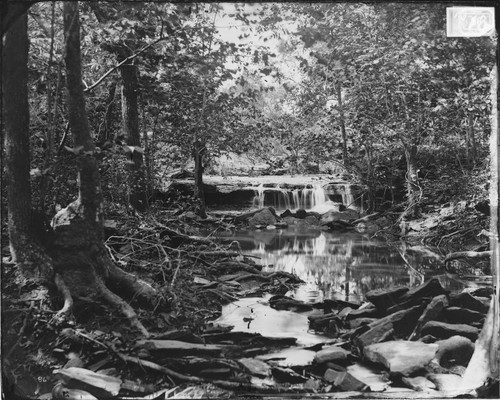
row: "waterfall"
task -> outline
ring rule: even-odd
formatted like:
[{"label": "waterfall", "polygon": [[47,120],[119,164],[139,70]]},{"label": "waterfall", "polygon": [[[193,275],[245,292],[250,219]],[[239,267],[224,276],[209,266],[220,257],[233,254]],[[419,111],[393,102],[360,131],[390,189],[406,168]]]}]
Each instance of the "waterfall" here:
[{"label": "waterfall", "polygon": [[355,198],[351,190],[351,185],[346,184],[345,186],[344,184],[344,191],[342,195],[342,200],[343,204],[347,207],[352,206],[354,206],[355,200]]},{"label": "waterfall", "polygon": [[292,210],[303,209],[309,210],[322,209],[330,203],[328,198],[322,185],[317,184],[312,187],[299,189],[285,189],[279,185],[265,188],[262,184],[253,188],[255,193],[253,203],[255,207],[261,208],[265,206],[271,206],[278,210],[284,210],[288,209]]}]

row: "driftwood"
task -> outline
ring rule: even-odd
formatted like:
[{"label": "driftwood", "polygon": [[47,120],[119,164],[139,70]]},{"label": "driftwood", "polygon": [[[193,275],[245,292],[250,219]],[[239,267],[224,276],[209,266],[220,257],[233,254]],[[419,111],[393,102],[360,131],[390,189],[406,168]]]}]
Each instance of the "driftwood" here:
[{"label": "driftwood", "polygon": [[464,251],[462,252],[456,252],[448,254],[444,260],[445,264],[453,260],[468,258],[477,258],[482,259],[490,257],[494,253],[491,251],[484,251],[480,252],[476,251]]}]

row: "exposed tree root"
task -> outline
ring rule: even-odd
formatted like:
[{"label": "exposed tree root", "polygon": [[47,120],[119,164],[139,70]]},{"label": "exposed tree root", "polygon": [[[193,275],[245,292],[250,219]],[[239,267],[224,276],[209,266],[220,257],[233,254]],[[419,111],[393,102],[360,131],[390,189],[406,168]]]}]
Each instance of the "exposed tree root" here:
[{"label": "exposed tree root", "polygon": [[136,276],[124,271],[108,260],[108,270],[109,274],[106,279],[106,285],[114,290],[114,291],[128,293],[132,299],[136,298],[143,302],[153,306],[156,306],[155,302],[162,301],[159,297],[157,291],[150,285]]},{"label": "exposed tree root", "polygon": [[73,304],[73,299],[70,290],[59,273],[55,274],[54,282],[57,288],[63,297],[64,301],[63,307],[61,308],[53,318],[53,319],[58,325],[72,314]]},{"label": "exposed tree root", "polygon": [[145,337],[149,337],[150,335],[146,328],[144,326],[139,320],[138,317],[133,308],[120,297],[108,289],[104,283],[101,279],[96,279],[96,286],[98,290],[100,295],[113,307],[117,309],[126,317],[127,317],[131,325],[140,331]]}]

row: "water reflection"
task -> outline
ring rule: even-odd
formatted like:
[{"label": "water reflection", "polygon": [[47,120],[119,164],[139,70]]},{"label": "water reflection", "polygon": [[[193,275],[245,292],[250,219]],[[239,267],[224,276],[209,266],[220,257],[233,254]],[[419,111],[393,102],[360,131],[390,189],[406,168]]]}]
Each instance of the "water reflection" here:
[{"label": "water reflection", "polygon": [[364,300],[364,296],[369,290],[383,288],[395,285],[406,285],[413,286],[423,283],[424,279],[422,271],[431,267],[439,262],[437,255],[430,250],[419,252],[407,252],[402,256],[401,250],[370,239],[358,233],[339,233],[310,229],[305,230],[298,227],[290,227],[284,230],[236,231],[216,235],[224,238],[238,241],[244,253],[260,256],[260,262],[267,271],[280,270],[296,274],[307,283],[293,293],[295,298],[309,302],[321,301],[326,298],[360,302]]}]

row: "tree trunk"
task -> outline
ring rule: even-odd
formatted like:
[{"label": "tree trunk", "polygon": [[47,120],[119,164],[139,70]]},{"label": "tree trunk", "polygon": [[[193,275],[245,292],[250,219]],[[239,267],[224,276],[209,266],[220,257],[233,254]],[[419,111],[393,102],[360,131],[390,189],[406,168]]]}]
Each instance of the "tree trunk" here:
[{"label": "tree trunk", "polygon": [[421,191],[420,187],[418,183],[418,174],[416,164],[416,160],[417,146],[413,144],[411,145],[405,146],[405,154],[407,166],[406,176],[407,192],[407,208],[404,214],[405,217],[413,218],[418,217],[419,213],[419,206]]},{"label": "tree trunk", "polygon": [[468,137],[467,141],[468,143],[467,147],[469,151],[468,158],[469,166],[471,167],[475,164],[476,158],[476,144],[473,123],[474,125],[474,119],[473,115],[470,111],[468,114]]},{"label": "tree trunk", "polygon": [[202,218],[207,218],[206,210],[204,190],[203,183],[203,159],[204,147],[200,140],[196,140],[194,144],[194,148],[193,152],[195,164],[195,183],[194,194],[197,202],[197,206],[196,213]]},{"label": "tree trunk", "polygon": [[347,137],[345,125],[345,117],[343,109],[341,90],[341,86],[340,81],[337,85],[337,96],[339,108],[340,121],[340,125],[342,137],[343,163],[347,163],[348,159],[347,146]]},{"label": "tree trunk", "polygon": [[128,162],[129,170],[129,203],[137,211],[144,212],[148,207],[146,184],[145,175],[143,165],[143,152],[141,145],[139,126],[138,101],[138,89],[137,66],[130,64],[125,64],[120,69],[122,80],[122,115],[123,129],[127,144],[131,149]]},{"label": "tree trunk", "polygon": [[156,291],[151,286],[118,268],[110,259],[103,243],[103,199],[97,162],[94,156],[95,147],[90,134],[85,104],[81,73],[80,30],[78,2],[65,2],[63,6],[65,42],[65,57],[68,97],[69,121],[77,155],[79,191],[78,199],[56,214],[53,220],[55,235],[55,248],[57,256],[56,269],[61,282],[68,288],[67,292],[74,296],[95,299],[103,299],[118,310],[130,320],[131,324],[147,337],[148,333],[139,320],[133,309],[116,294],[110,291],[106,284],[116,291],[141,298],[145,301],[152,303],[156,295]]},{"label": "tree trunk", "polygon": [[[3,67],[2,71],[5,136],[5,169],[7,186],[8,208],[8,229],[12,261],[17,263],[23,278],[32,279],[41,283],[51,280],[53,273],[51,260],[36,241],[36,230],[32,223],[32,211],[30,177],[29,128],[28,77],[28,59],[29,43],[27,27],[27,15],[25,14],[13,23],[10,29],[6,34],[3,49]],[[45,232],[38,232],[43,236]]]},{"label": "tree trunk", "polygon": [[105,113],[103,122],[101,124],[97,137],[97,143],[101,145],[107,142],[111,142],[114,138],[111,137],[111,132],[113,111],[115,100],[116,87],[117,85],[116,81],[113,81],[110,86],[108,95],[106,99],[106,103],[107,105]]}]

